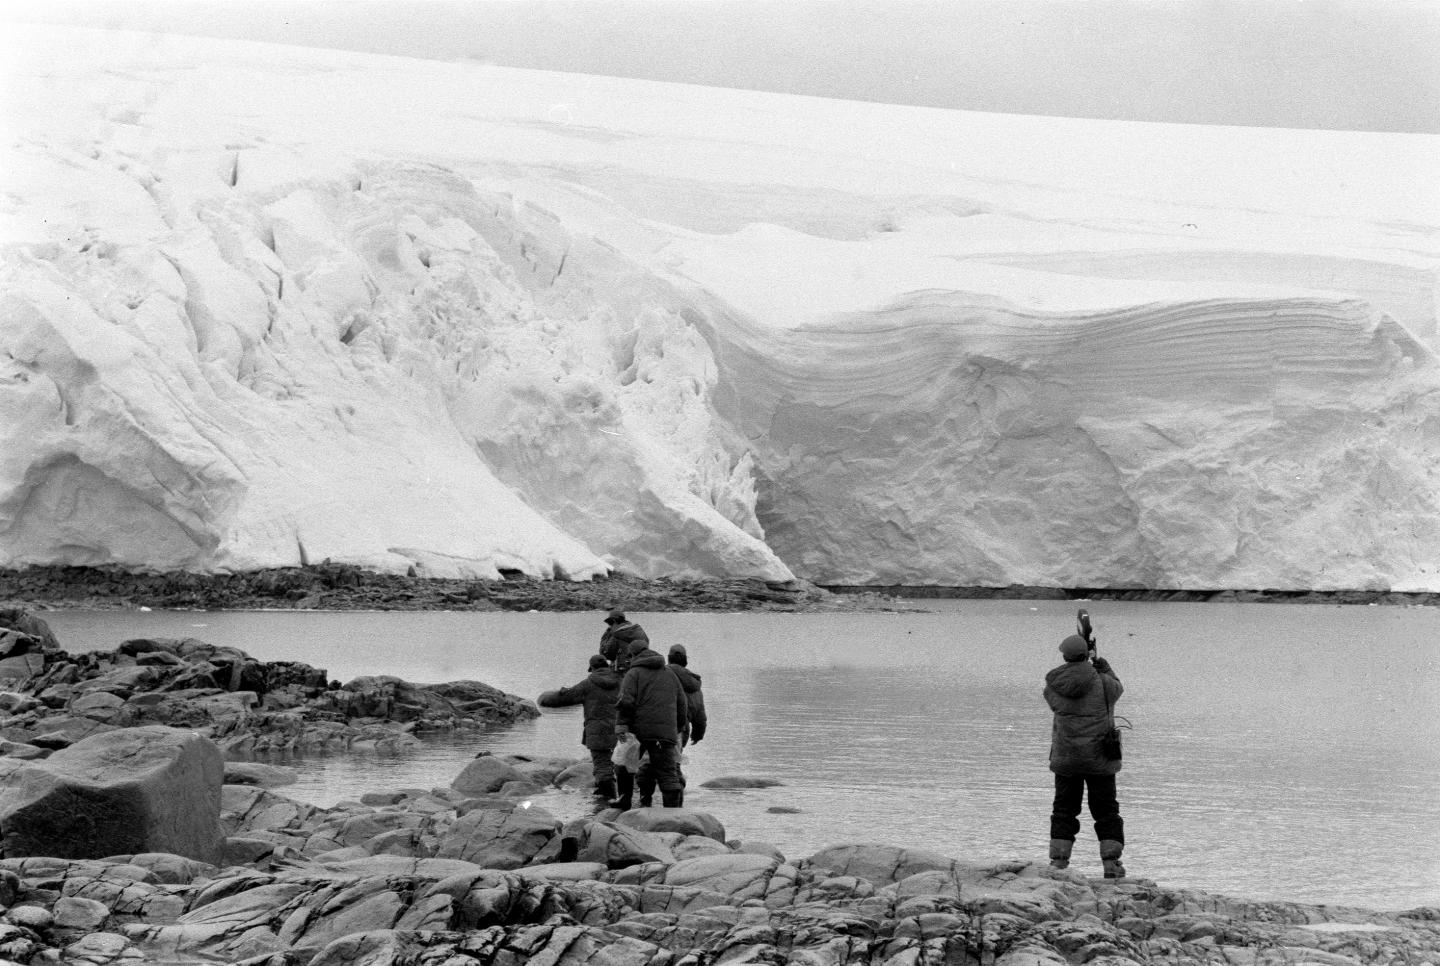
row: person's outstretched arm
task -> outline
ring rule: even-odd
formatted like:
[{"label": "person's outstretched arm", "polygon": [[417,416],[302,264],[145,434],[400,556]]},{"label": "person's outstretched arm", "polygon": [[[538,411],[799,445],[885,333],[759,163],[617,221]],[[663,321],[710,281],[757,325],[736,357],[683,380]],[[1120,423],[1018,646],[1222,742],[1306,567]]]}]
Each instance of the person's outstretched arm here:
[{"label": "person's outstretched arm", "polygon": [[537,700],[537,704],[543,707],[561,707],[582,704],[585,699],[589,684],[588,679],[574,686],[543,692]]}]

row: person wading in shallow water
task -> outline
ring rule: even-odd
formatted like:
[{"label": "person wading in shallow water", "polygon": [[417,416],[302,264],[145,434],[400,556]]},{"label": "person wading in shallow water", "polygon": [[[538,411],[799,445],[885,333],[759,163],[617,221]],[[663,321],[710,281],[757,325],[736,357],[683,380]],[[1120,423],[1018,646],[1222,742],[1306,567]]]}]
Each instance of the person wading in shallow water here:
[{"label": "person wading in shallow water", "polygon": [[1069,635],[1059,645],[1065,663],[1047,672],[1043,694],[1053,714],[1049,768],[1055,775],[1055,794],[1050,823],[1050,857],[1052,867],[1067,868],[1080,825],[1079,816],[1085,794],[1099,843],[1105,878],[1123,878],[1127,874],[1121,861],[1125,838],[1116,791],[1116,775],[1122,766],[1119,758],[1107,758],[1102,741],[1112,726],[1112,707],[1123,693],[1123,686],[1105,659],[1092,654],[1091,644],[1079,635]]},{"label": "person wading in shallow water", "polygon": [[600,654],[590,656],[588,677],[574,686],[542,693],[536,702],[543,707],[583,706],[583,744],[590,751],[594,768],[595,795],[607,801],[617,796],[616,775],[612,761],[612,753],[616,743],[617,708],[621,675],[610,667]]},{"label": "person wading in shallow water", "polygon": [[688,704],[683,684],[659,654],[648,647],[648,641],[636,641],[632,646],[629,669],[622,680],[618,710],[619,721],[638,739],[661,791],[664,807],[683,807],[683,785],[679,765],[679,738],[688,725]]},{"label": "person wading in shallow water", "polygon": [[622,676],[628,668],[630,650],[635,641],[640,640],[648,642],[648,636],[641,626],[628,620],[622,610],[616,608],[610,610],[604,620],[606,627],[599,644],[599,652]]},{"label": "person wading in shallow water", "polygon": [[[698,744],[704,737],[708,721],[700,675],[688,669],[688,655],[684,644],[673,644],[668,651],[668,668],[676,675],[685,691],[687,703],[687,727],[680,733],[679,750],[682,754],[687,744]],[[640,792],[641,807],[651,806],[657,778],[648,763],[641,767],[635,782]],[[682,789],[687,785],[683,771],[683,762],[676,761]]]}]

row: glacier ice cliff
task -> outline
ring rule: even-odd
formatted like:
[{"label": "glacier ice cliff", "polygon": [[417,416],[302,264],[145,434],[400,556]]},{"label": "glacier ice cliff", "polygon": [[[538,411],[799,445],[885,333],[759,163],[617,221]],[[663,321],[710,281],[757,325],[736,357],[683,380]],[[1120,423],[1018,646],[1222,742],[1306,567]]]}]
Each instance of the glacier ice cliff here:
[{"label": "glacier ice cliff", "polygon": [[1440,590],[1440,368],[1436,364],[1440,137],[1146,125],[982,115],[123,32],[20,27],[7,43],[0,221],[0,565],[113,564],[140,569],[234,570],[332,560],[440,576],[735,575],[841,583]]}]

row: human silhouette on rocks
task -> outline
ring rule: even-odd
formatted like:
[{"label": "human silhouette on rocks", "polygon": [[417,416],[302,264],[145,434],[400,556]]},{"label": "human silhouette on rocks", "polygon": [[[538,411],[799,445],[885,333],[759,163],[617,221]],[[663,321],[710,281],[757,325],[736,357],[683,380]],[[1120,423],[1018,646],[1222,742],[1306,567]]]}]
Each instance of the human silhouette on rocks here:
[{"label": "human silhouette on rocks", "polygon": [[[1116,776],[1121,768],[1118,745],[1109,749],[1105,737],[1114,729],[1113,706],[1125,690],[1108,662],[1095,652],[1094,640],[1075,634],[1063,638],[1059,648],[1065,662],[1047,673],[1043,695],[1053,713],[1049,766],[1054,775],[1055,795],[1051,813],[1049,855],[1052,867],[1067,868],[1080,825],[1079,818],[1083,799],[1087,796],[1106,878],[1122,878],[1127,874],[1121,860],[1125,838],[1117,795]],[[1088,615],[1083,620],[1088,630]]]}]

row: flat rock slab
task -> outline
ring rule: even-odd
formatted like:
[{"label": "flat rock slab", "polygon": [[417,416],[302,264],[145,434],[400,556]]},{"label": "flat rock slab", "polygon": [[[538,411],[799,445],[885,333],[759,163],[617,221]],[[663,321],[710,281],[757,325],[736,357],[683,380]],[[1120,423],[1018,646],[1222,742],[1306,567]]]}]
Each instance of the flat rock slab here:
[{"label": "flat rock slab", "polygon": [[726,790],[767,788],[783,786],[783,782],[773,779],[750,776],[724,776],[708,780],[700,784],[703,788]]}]

